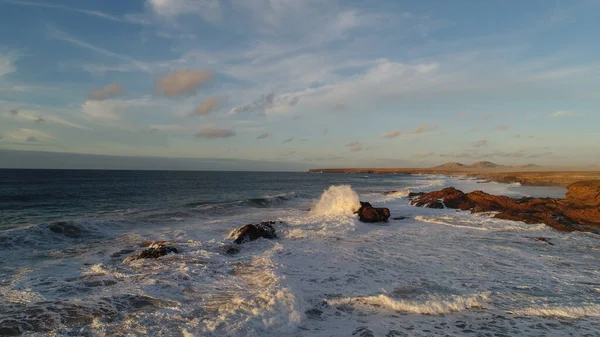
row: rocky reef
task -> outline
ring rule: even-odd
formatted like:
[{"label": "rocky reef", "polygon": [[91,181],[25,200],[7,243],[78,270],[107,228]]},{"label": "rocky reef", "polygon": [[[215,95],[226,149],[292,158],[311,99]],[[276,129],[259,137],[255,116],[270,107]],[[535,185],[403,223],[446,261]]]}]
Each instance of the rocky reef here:
[{"label": "rocky reef", "polygon": [[473,213],[494,212],[493,217],[508,220],[520,221],[530,224],[536,224],[543,223],[557,230],[566,232],[577,231],[590,232],[600,234],[600,180],[576,182],[568,186],[568,192],[565,199],[553,198],[530,198],[526,197],[515,199],[504,196],[491,195],[482,191],[476,191],[465,193],[452,187],[445,188],[441,190],[412,196],[411,205],[430,208],[446,208],[468,210]]}]

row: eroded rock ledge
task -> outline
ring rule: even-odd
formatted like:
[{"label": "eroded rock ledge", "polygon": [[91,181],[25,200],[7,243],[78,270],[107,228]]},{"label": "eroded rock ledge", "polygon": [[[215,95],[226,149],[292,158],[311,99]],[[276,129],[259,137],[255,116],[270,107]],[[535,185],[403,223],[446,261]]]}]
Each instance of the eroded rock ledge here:
[{"label": "eroded rock ledge", "polygon": [[412,196],[415,198],[409,203],[415,206],[433,208],[448,208],[464,210],[469,210],[473,213],[492,212],[497,212],[493,217],[508,220],[520,221],[530,224],[543,223],[560,231],[582,231],[600,234],[600,180],[583,181],[568,185],[567,199],[551,198],[525,198],[515,199],[504,196],[491,195],[482,191],[477,191],[466,193],[451,187],[436,191]]}]

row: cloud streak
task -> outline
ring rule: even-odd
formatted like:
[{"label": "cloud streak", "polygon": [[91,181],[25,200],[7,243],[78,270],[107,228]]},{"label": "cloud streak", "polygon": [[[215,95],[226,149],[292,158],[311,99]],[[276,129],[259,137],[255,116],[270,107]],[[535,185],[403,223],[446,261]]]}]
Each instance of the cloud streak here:
[{"label": "cloud streak", "polygon": [[94,89],[89,93],[88,98],[90,100],[95,100],[100,101],[115,97],[121,95],[125,93],[125,87],[117,83],[113,83],[103,88]]},{"label": "cloud streak", "polygon": [[401,133],[401,132],[397,130],[393,130],[395,131],[392,131],[385,133],[383,137],[388,139],[392,139],[398,137]]},{"label": "cloud streak", "polygon": [[205,128],[204,128],[199,132],[194,135],[198,138],[204,138],[208,139],[215,138],[227,138],[232,137],[236,135],[236,131],[229,129],[223,129],[211,127],[207,127]]},{"label": "cloud streak", "polygon": [[360,142],[356,141],[356,142],[347,143],[345,146],[347,147],[349,151],[354,152],[358,152],[363,150],[362,145]]}]

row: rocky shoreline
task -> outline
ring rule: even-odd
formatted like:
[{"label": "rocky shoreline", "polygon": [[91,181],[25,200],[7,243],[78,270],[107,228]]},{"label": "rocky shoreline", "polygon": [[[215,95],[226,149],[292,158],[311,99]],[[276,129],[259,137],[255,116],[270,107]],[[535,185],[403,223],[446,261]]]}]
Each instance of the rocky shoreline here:
[{"label": "rocky shoreline", "polygon": [[476,191],[465,193],[452,187],[433,192],[413,194],[410,204],[418,207],[455,209],[477,213],[494,212],[494,218],[525,222],[529,224],[545,224],[557,230],[566,232],[579,231],[600,234],[600,180],[591,180],[578,182],[568,186],[568,191],[565,199],[555,198],[529,198],[525,197],[517,199],[489,194],[482,191]]},{"label": "rocky shoreline", "polygon": [[565,187],[576,182],[590,180],[600,180],[600,171],[500,171],[493,169],[458,169],[416,168],[341,168],[339,169],[310,169],[309,172],[316,173],[350,173],[373,174],[439,174],[453,176],[463,176],[476,178],[503,183],[518,183],[529,186],[560,186]]}]

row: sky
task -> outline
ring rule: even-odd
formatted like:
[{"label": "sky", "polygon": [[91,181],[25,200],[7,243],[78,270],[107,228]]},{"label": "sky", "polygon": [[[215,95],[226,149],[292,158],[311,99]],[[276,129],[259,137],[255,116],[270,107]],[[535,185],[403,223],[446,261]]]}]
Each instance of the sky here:
[{"label": "sky", "polygon": [[72,167],[96,155],[94,167],[109,167],[115,158],[130,160],[134,168],[160,168],[183,158],[206,162],[202,168],[237,169],[248,167],[294,169],[313,167],[410,167],[436,165],[451,161],[466,163],[484,160],[510,165],[579,165],[600,164],[600,39],[600,0],[415,1],[259,0],[58,0],[52,1],[0,0],[0,167]]}]

